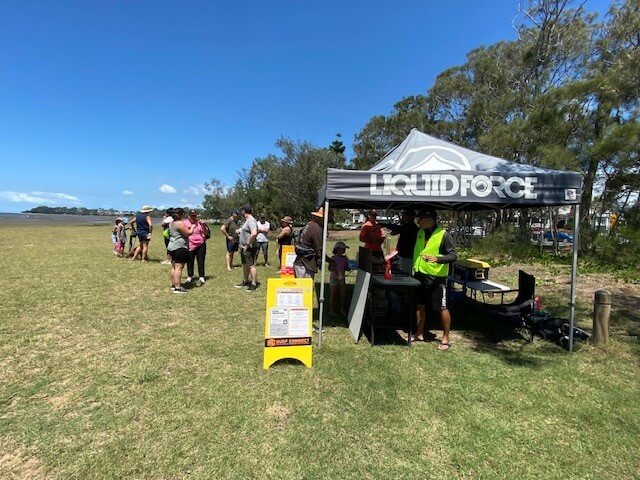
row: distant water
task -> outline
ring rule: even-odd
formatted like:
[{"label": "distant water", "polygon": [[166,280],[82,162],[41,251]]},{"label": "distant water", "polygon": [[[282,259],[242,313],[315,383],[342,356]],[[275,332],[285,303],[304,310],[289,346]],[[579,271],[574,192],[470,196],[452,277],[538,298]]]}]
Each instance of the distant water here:
[{"label": "distant water", "polygon": [[[0,225],[40,225],[44,226],[49,225],[62,226],[93,225],[112,225],[116,217],[112,216],[73,215],[51,214],[34,214],[30,213],[26,214],[14,213],[0,213]],[[159,220],[153,219],[154,223],[159,223]]]}]

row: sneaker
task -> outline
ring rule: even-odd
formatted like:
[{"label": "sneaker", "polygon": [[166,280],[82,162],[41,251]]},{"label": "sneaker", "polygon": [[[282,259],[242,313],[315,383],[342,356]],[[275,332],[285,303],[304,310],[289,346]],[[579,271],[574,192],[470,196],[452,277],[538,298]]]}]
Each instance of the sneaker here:
[{"label": "sneaker", "polygon": [[190,283],[192,282],[192,278],[191,277],[187,277],[185,281],[185,283]]},{"label": "sneaker", "polygon": [[169,260],[165,260],[159,263],[162,263],[160,264],[166,265],[170,265],[171,263],[171,261]]},{"label": "sneaker", "polygon": [[199,280],[201,284],[205,284],[206,282],[204,277],[200,277]]},{"label": "sneaker", "polygon": [[245,290],[250,292],[254,291],[259,287],[255,284],[249,284],[245,289]]},{"label": "sneaker", "polygon": [[250,284],[246,280],[236,285],[235,284],[235,288],[247,288]]},{"label": "sneaker", "polygon": [[267,263],[264,264],[265,267],[269,267],[270,265]]},{"label": "sneaker", "polygon": [[188,292],[187,291],[184,287],[175,288],[174,286],[173,291],[173,293],[183,294]]}]

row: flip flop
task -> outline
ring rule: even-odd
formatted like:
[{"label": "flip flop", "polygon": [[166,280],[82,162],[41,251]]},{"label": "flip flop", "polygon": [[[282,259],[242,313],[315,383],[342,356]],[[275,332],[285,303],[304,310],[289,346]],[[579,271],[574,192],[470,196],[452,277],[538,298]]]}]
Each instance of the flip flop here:
[{"label": "flip flop", "polygon": [[450,343],[440,342],[439,346],[436,348],[441,351],[446,351],[450,349],[451,347]]}]

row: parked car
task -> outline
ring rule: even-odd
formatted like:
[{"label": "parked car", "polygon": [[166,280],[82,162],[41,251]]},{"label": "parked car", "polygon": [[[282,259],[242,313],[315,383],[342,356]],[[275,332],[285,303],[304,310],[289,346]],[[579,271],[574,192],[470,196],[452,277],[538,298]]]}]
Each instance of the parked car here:
[{"label": "parked car", "polygon": [[[573,243],[573,236],[564,232],[557,232],[557,237],[559,242],[562,242]],[[544,234],[543,239],[546,241],[553,241],[552,231],[545,231]]]}]

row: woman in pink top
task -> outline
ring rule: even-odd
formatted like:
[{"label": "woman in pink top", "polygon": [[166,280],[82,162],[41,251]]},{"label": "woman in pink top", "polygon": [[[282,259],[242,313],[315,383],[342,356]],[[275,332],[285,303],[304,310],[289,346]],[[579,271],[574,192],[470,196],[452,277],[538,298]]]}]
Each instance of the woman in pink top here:
[{"label": "woman in pink top", "polygon": [[186,228],[190,228],[192,224],[195,225],[193,232],[189,237],[189,256],[187,266],[188,277],[185,282],[191,283],[194,275],[194,267],[195,261],[197,258],[199,278],[195,284],[198,287],[205,283],[205,268],[206,246],[206,240],[210,237],[210,232],[206,223],[199,221],[196,210],[190,210],[188,219],[183,222]]}]

